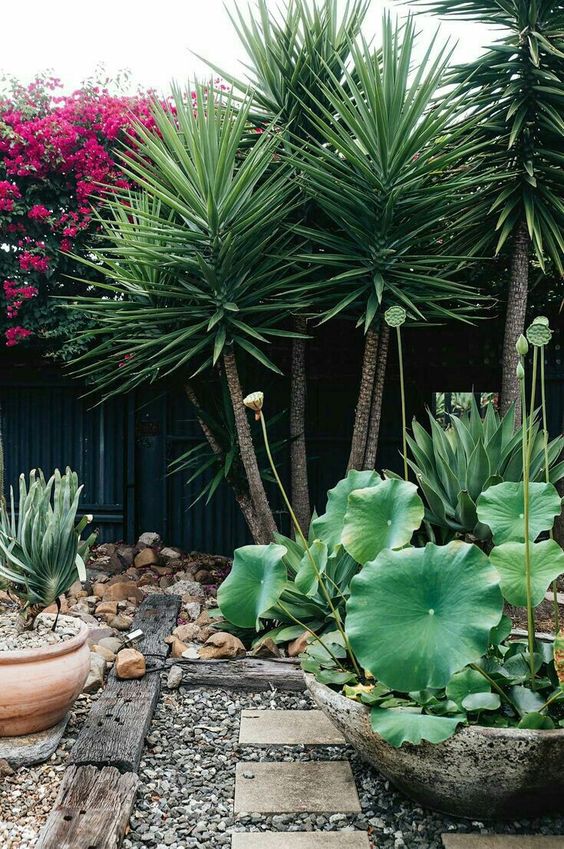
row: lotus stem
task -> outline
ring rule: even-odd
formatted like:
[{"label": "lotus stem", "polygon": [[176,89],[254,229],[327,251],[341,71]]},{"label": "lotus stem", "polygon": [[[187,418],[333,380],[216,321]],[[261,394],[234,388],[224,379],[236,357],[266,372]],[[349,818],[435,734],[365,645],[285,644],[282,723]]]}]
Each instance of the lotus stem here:
[{"label": "lotus stem", "polygon": [[292,621],[296,624],[301,627],[322,646],[341,671],[346,672],[347,671],[339,660],[319,636],[304,623],[295,617],[282,602],[278,601],[277,605],[285,614]]},{"label": "lotus stem", "polygon": [[[540,349],[541,358],[540,363],[541,401],[542,416],[543,438],[544,462],[544,475],[546,484],[550,482],[548,448],[548,436],[547,413],[546,398],[545,375],[545,358],[544,356],[545,348],[544,344]],[[553,601],[553,611],[554,629],[556,635],[560,630],[560,614],[559,610],[557,580],[552,581]],[[551,540],[554,536],[552,528],[549,533]]]},{"label": "lotus stem", "polygon": [[[526,400],[525,378],[523,360],[523,354],[520,353],[520,361],[518,367],[518,371],[521,393],[521,401],[523,422],[522,429],[523,475],[524,506],[523,511],[524,524],[525,566],[527,603],[528,643],[530,676],[531,674],[531,687],[535,690],[535,670],[534,653],[535,629],[534,608],[532,602],[532,588],[529,531],[529,445]],[[532,417],[532,411],[529,412]]]},{"label": "lotus stem", "polygon": [[407,432],[406,415],[405,392],[403,357],[401,333],[401,326],[396,327],[398,351],[398,356],[400,383],[401,406],[402,420],[402,449],[404,472],[404,478],[407,482],[409,478],[407,456]]},{"label": "lotus stem", "polygon": [[481,674],[488,682],[492,687],[500,696],[503,699],[514,709],[516,713],[521,715],[521,712],[517,708],[515,704],[509,696],[494,679],[489,676],[478,664],[471,663],[470,667]]}]

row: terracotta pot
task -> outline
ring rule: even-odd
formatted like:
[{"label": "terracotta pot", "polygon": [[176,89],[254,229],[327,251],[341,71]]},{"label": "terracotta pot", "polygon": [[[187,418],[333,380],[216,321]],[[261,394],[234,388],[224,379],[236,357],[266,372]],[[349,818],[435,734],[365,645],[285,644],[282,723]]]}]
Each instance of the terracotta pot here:
[{"label": "terracotta pot", "polygon": [[30,648],[22,650],[0,651],[0,737],[17,736],[38,732],[58,724],[64,717],[82,690],[90,668],[90,652],[87,640],[89,629],[81,622],[81,629],[75,637],[59,643],[39,648]]},{"label": "terracotta pot", "polygon": [[453,737],[439,744],[405,744],[399,748],[392,747],[371,729],[369,707],[344,697],[319,682],[311,675],[305,674],[307,686],[315,702],[363,758],[408,796],[424,806],[455,816],[473,819],[521,819],[561,812],[564,795],[564,730],[536,730],[491,728],[472,726],[460,728]]}]

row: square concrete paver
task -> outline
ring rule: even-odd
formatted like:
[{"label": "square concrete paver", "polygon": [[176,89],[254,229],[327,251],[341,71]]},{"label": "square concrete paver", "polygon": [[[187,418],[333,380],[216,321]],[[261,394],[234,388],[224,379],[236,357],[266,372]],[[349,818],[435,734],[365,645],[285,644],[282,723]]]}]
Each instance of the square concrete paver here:
[{"label": "square concrete paver", "polygon": [[442,839],[445,849],[564,849],[564,836],[526,835],[482,835],[460,834],[443,834]]},{"label": "square concrete paver", "polygon": [[310,762],[285,762],[239,763],[236,767],[235,796],[234,807],[235,813],[265,813],[269,814],[305,812],[310,813],[339,813],[360,812],[361,808],[351,768],[348,761],[314,761]]},{"label": "square concrete paver", "polygon": [[239,743],[246,745],[260,746],[281,745],[344,745],[346,741],[329,720],[321,711],[315,710],[298,711],[294,710],[242,710]]},{"label": "square concrete paver", "polygon": [[368,834],[363,832],[261,832],[259,833],[233,833],[232,838],[232,849],[370,849]]}]

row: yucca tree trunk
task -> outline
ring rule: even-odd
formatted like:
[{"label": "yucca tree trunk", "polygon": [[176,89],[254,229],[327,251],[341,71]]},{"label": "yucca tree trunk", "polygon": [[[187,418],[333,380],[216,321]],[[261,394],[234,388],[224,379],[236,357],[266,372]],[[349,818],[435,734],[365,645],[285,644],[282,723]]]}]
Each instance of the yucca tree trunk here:
[{"label": "yucca tree trunk", "polygon": [[522,221],[518,226],[514,239],[511,267],[511,274],[508,290],[502,365],[501,414],[505,414],[513,401],[516,405],[516,425],[521,424],[521,413],[519,397],[519,382],[516,375],[516,370],[519,358],[515,349],[515,345],[520,334],[524,333],[525,325],[528,292],[529,258],[530,241],[526,222]]},{"label": "yucca tree trunk", "polygon": [[378,343],[378,333],[372,324],[365,335],[365,340],[361,378],[354,423],[350,454],[347,467],[347,472],[352,469],[360,470],[364,468],[364,459],[367,443],[371,404],[376,370]]},{"label": "yucca tree trunk", "polygon": [[[240,483],[227,474],[226,481],[231,488],[255,543],[259,543],[262,537],[262,527],[247,489],[242,488]],[[198,398],[192,386],[188,382],[184,387],[187,396],[195,408],[196,416],[203,433],[213,453],[223,462],[225,458],[223,450],[201,414],[201,406]]]},{"label": "yucca tree trunk", "polygon": [[235,356],[232,348],[227,348],[223,355],[223,362],[227,384],[232,403],[241,459],[246,474],[249,490],[249,495],[260,526],[255,542],[266,544],[272,541],[274,535],[278,530],[264,489],[254,447],[246,408],[243,403],[243,394],[241,388]]},{"label": "yucca tree trunk", "polygon": [[391,328],[384,322],[380,330],[378,345],[376,373],[371,405],[368,435],[364,461],[364,469],[375,469],[382,412],[382,405],[389,346],[389,333]]},{"label": "yucca tree trunk", "polygon": [[[307,462],[307,451],[305,433],[305,412],[307,387],[306,382],[306,339],[292,339],[290,421],[291,496],[292,506],[301,527],[306,535],[310,524],[311,516]],[[296,316],[294,320],[294,331],[305,334],[307,330],[307,323],[304,316]]]}]

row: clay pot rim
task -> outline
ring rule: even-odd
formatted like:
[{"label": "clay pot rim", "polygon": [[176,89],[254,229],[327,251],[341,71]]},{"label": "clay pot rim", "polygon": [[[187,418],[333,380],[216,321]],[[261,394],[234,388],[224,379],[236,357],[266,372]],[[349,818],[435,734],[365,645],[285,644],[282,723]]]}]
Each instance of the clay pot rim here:
[{"label": "clay pot rim", "polygon": [[[477,736],[490,737],[499,739],[509,737],[514,740],[530,740],[540,735],[544,739],[562,739],[564,735],[564,728],[554,729],[522,729],[514,727],[504,728],[499,728],[477,725],[460,726],[452,737],[442,743],[434,744],[423,742],[417,745],[428,745],[437,748],[448,743],[451,738],[464,736],[469,738]],[[331,698],[343,703],[349,703],[366,713],[370,713],[370,708],[366,705],[346,697],[317,680],[313,674],[304,672],[304,676],[308,690],[312,692],[314,687],[331,694]],[[375,736],[379,736],[375,731],[370,732]]]},{"label": "clay pot rim", "polygon": [[74,651],[81,647],[87,640],[89,633],[89,627],[81,620],[79,633],[69,639],[55,644],[31,648],[12,650],[0,650],[0,665],[4,665],[18,663],[35,662],[65,655]]}]

